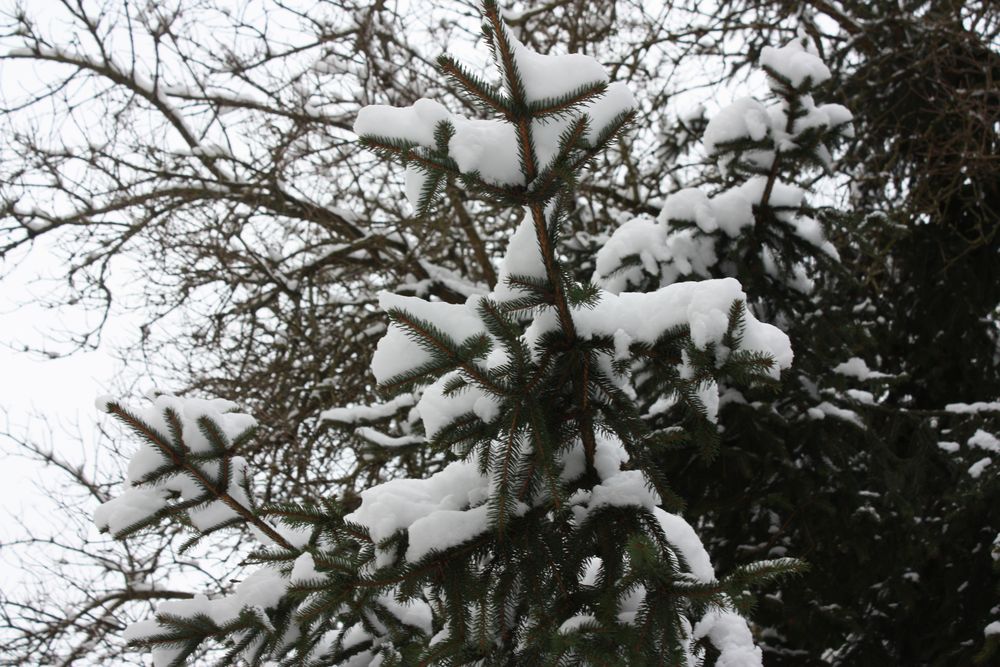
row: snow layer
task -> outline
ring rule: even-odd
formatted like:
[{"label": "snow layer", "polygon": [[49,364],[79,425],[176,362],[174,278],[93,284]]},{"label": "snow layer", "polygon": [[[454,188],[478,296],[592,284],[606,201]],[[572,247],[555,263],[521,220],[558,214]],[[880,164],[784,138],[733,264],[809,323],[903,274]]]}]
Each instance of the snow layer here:
[{"label": "snow layer", "polygon": [[449,153],[463,173],[477,172],[485,181],[500,185],[524,185],[525,181],[518,149],[519,141],[513,124],[500,120],[477,120],[453,116],[452,121],[455,131],[449,142]]},{"label": "snow layer", "polygon": [[484,504],[468,510],[437,510],[414,521],[409,527],[409,543],[405,555],[406,559],[411,562],[416,562],[431,552],[437,550],[444,550],[462,543],[475,537],[486,530],[489,525],[488,506]]},{"label": "snow layer", "polygon": [[823,83],[829,79],[831,75],[830,70],[817,55],[806,50],[799,40],[795,40],[781,48],[764,47],[761,53],[760,64],[790,82],[793,88],[799,89],[808,81],[812,87]]},{"label": "snow layer", "polygon": [[992,463],[992,458],[988,457],[984,457],[973,464],[968,470],[968,474],[974,479],[978,479],[986,468]]},{"label": "snow layer", "polygon": [[330,421],[349,424],[374,421],[391,417],[401,409],[413,406],[415,402],[414,396],[410,394],[405,394],[385,403],[333,408],[321,412],[319,416],[321,421]]},{"label": "snow layer", "polygon": [[[244,609],[250,609],[261,620],[268,623],[264,610],[276,607],[287,590],[288,582],[276,568],[265,566],[253,572],[237,585],[231,595],[211,600],[202,594],[190,599],[164,601],[157,606],[157,613],[185,617],[201,614],[207,616],[220,625],[234,621]],[[133,641],[159,634],[166,630],[155,620],[147,620],[129,625],[124,632],[124,640]],[[153,651],[153,662],[155,667],[167,666],[176,654],[174,650]]]},{"label": "snow layer", "polygon": [[857,357],[852,357],[847,361],[841,363],[834,367],[834,372],[847,376],[856,378],[863,381],[873,379],[891,377],[887,374],[870,370],[864,360]]},{"label": "snow layer", "polygon": [[434,134],[436,127],[439,123],[450,119],[451,115],[443,105],[432,100],[421,98],[409,107],[396,107],[384,105],[369,105],[360,109],[353,128],[355,133],[360,136],[378,136],[398,139],[429,148],[435,147]]},{"label": "snow layer", "polygon": [[583,523],[593,510],[606,506],[623,507],[642,507],[651,511],[661,502],[659,495],[648,487],[643,473],[637,469],[636,470],[619,471],[591,489],[588,502],[584,505],[574,506],[574,517],[578,523]]},{"label": "snow layer", "polygon": [[694,626],[693,635],[696,640],[705,637],[721,652],[716,662],[717,667],[761,667],[763,662],[761,649],[754,645],[752,636],[745,619],[730,611],[712,610]]},{"label": "snow layer", "polygon": [[428,636],[432,635],[432,611],[430,606],[422,600],[410,600],[404,603],[397,602],[391,595],[384,595],[377,598],[378,602],[402,623],[418,629]]},{"label": "snow layer", "polygon": [[963,403],[955,403],[946,405],[945,411],[958,414],[974,414],[982,412],[1000,412],[1000,401],[983,402],[981,401],[969,404]]},{"label": "snow layer", "polygon": [[[613,336],[620,329],[637,341],[652,343],[666,331],[681,325],[689,325],[692,342],[700,348],[721,343],[728,326],[729,309],[734,301],[747,302],[738,280],[730,278],[672,284],[648,293],[623,293],[618,295],[603,293],[595,307],[573,310],[573,317],[578,335],[584,338],[601,335]],[[781,369],[790,367],[793,356],[788,336],[774,326],[759,322],[748,309],[745,313],[743,349],[762,352],[773,357],[777,364],[770,369],[771,376],[778,378]],[[547,310],[534,320],[525,335],[530,342],[537,341],[540,335],[557,327],[555,314]]]},{"label": "snow layer", "polygon": [[296,558],[290,577],[291,583],[295,584],[309,581],[317,579],[324,578],[323,574],[317,570],[313,556],[309,552],[305,552]]},{"label": "snow layer", "polygon": [[[379,295],[379,303],[382,310],[400,309],[419,319],[432,323],[459,344],[471,336],[485,334],[485,327],[472,308],[464,304],[453,304],[427,301],[418,297],[406,297],[382,291]],[[430,360],[433,356],[424,346],[414,340],[402,327],[394,323],[389,326],[386,335],[379,341],[370,366],[377,381],[382,384],[397,375],[417,368]],[[469,299],[477,301],[479,297],[473,296]]]},{"label": "snow layer", "polygon": [[[419,559],[434,549],[443,549],[463,541],[487,529],[489,524],[485,509],[469,508],[473,505],[484,507],[488,486],[488,479],[480,474],[477,466],[472,461],[456,461],[427,479],[396,479],[361,492],[362,504],[346,520],[366,527],[374,541],[378,543],[401,530],[408,530],[410,545],[406,554],[408,560]],[[378,564],[384,565],[391,561],[391,554],[379,553]]]},{"label": "snow layer", "polygon": [[[663,252],[666,237],[664,227],[655,220],[647,216],[640,216],[627,221],[615,230],[611,236],[597,252],[595,260],[595,282],[611,292],[619,293],[631,285],[641,284],[643,272],[657,277],[660,271],[659,264],[666,259]],[[623,259],[633,256],[638,257],[639,265],[623,266]]]},{"label": "snow layer", "polygon": [[653,511],[670,544],[682,555],[692,575],[701,582],[710,582],[715,580],[715,573],[709,556],[697,534],[687,521],[677,515],[671,514],[656,506]]},{"label": "snow layer", "polygon": [[[147,442],[140,446],[130,460],[127,469],[127,487],[120,495],[104,503],[95,510],[94,521],[99,530],[117,535],[168,508],[171,496],[178,496],[185,501],[202,496],[205,490],[192,474],[182,471],[160,478],[153,484],[145,483],[149,476],[171,462],[168,454],[157,445]],[[226,441],[230,442],[257,424],[254,418],[246,414],[235,412],[236,404],[220,399],[183,398],[162,394],[154,397],[150,407],[128,411],[150,428],[159,442],[176,447],[167,418],[168,410],[178,416],[183,444],[195,453],[210,453],[213,447],[198,422],[206,417],[218,426]],[[236,518],[240,515],[229,505],[217,499],[189,511],[188,515],[195,528],[204,531]],[[229,485],[225,492],[236,502],[249,507],[244,487],[248,474],[247,462],[240,457],[231,457]],[[209,479],[215,479],[219,471],[217,462],[199,463],[201,474]],[[102,397],[100,401],[104,406],[114,401]]]},{"label": "snow layer", "polygon": [[826,401],[824,401],[816,406],[808,409],[807,414],[813,419],[821,420],[828,416],[847,421],[861,428],[865,428],[864,423],[860,416],[855,412],[848,409],[838,407]]},{"label": "snow layer", "polygon": [[[399,141],[417,146],[424,152],[436,149],[435,132],[441,123],[448,122],[454,130],[448,144],[448,153],[463,174],[477,173],[484,181],[501,186],[526,185],[524,167],[519,150],[520,140],[513,124],[501,119],[472,119],[448,112],[440,103],[425,98],[408,107],[369,105],[360,110],[354,124],[355,134]],[[591,84],[607,82],[608,77],[601,64],[589,56],[578,54],[548,56],[535,53],[512,37],[517,65],[529,103],[561,97]],[[585,139],[593,143],[612,119],[636,106],[635,98],[625,84],[617,82],[607,86],[604,93],[579,106],[572,116],[549,117],[534,120],[530,126],[535,152],[536,174],[550,164],[559,151],[559,137],[579,115],[586,116],[588,123]],[[408,201],[416,208],[424,182],[424,176],[410,165],[406,175],[406,193]]]},{"label": "snow layer", "polygon": [[[736,238],[755,223],[753,207],[761,202],[767,181],[765,177],[754,177],[711,198],[696,188],[682,189],[668,196],[655,225],[649,218],[641,216],[627,222],[617,229],[597,253],[594,281],[612,292],[619,292],[631,285],[640,285],[644,274],[660,277],[660,284],[669,284],[684,276],[708,277],[711,269],[717,262],[714,233],[720,231],[730,238]],[[803,204],[804,190],[776,180],[769,196],[768,204],[776,209],[776,218],[790,226],[793,233],[831,257],[838,258],[837,250],[826,240],[820,223],[811,217],[799,215],[796,210]],[[792,284],[806,293],[812,288],[802,266],[797,266],[791,278]],[[782,278],[770,250],[765,249],[765,263],[772,267],[771,273],[777,278]],[[639,263],[625,261],[637,257]]]},{"label": "snow layer", "polygon": [[754,221],[752,204],[759,202],[760,194],[753,186],[744,185],[726,191],[710,199],[701,191],[693,188],[683,189],[669,196],[665,202],[658,219],[663,223],[668,224],[674,222],[694,222],[702,232],[710,233],[720,229],[732,238],[738,236],[743,228],[753,225]]},{"label": "snow layer", "polygon": [[168,491],[164,489],[129,489],[120,495],[103,503],[94,512],[94,522],[98,529],[103,532],[108,531],[115,535],[122,533],[132,526],[165,509],[168,505]]},{"label": "snow layer", "polygon": [[543,55],[529,49],[512,35],[508,33],[513,48],[514,58],[523,84],[527,103],[537,102],[547,99],[563,97],[583,87],[608,81],[608,77],[602,65],[592,57],[583,54]]},{"label": "snow layer", "polygon": [[509,279],[513,276],[523,276],[543,280],[547,276],[531,213],[526,211],[522,220],[509,240],[505,255],[500,264],[496,287],[493,292],[493,297],[499,301],[506,301],[525,296],[524,292],[509,285]]},{"label": "snow layer", "polygon": [[703,144],[710,155],[717,154],[725,144],[741,141],[763,142],[769,135],[771,124],[771,119],[765,106],[754,98],[740,98],[713,116],[706,127],[703,137]]},{"label": "snow layer", "polygon": [[597,621],[595,616],[588,614],[581,614],[572,617],[563,622],[560,626],[559,631],[560,634],[568,634],[575,631],[585,624],[596,624]]},{"label": "snow layer", "polygon": [[476,387],[468,387],[457,393],[445,396],[443,392],[446,384],[457,377],[457,373],[447,373],[425,389],[417,405],[417,409],[423,424],[426,437],[432,439],[446,426],[458,416],[474,411],[477,402],[486,395]]},{"label": "snow layer", "polygon": [[977,447],[1000,455],[1000,440],[995,436],[979,428],[974,435],[970,437],[967,443],[970,447]]}]

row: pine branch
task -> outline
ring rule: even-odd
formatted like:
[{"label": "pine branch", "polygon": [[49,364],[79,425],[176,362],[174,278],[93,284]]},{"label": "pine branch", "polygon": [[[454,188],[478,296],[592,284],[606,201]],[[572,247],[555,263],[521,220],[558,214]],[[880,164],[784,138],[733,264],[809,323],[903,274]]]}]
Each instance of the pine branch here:
[{"label": "pine branch", "polygon": [[170,458],[177,467],[182,469],[193,478],[204,488],[210,491],[214,497],[223,502],[247,522],[252,524],[277,544],[289,551],[294,551],[294,547],[272,527],[235,499],[224,489],[219,487],[211,480],[207,478],[197,466],[191,465],[184,454],[177,451],[157,432],[116,403],[110,401],[105,409],[159,449],[161,453]]},{"label": "pine branch", "polygon": [[561,97],[541,99],[529,104],[528,110],[533,118],[540,119],[551,117],[568,117],[580,111],[582,107],[602,96],[607,90],[608,84],[602,81],[583,85]]},{"label": "pine branch", "polygon": [[472,73],[450,56],[446,55],[441,55],[438,60],[439,66],[443,72],[459,85],[460,90],[464,92],[474,101],[486,109],[497,113],[510,120],[511,116],[505,99],[498,95],[495,89],[477,76]]}]

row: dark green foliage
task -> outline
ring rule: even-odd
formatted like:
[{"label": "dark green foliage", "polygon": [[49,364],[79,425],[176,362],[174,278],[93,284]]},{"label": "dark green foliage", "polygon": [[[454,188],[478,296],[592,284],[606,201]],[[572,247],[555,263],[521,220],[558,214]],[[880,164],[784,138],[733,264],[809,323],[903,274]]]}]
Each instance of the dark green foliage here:
[{"label": "dark green foliage", "polygon": [[[780,207],[760,203],[754,208],[755,224],[733,240],[720,236],[715,246],[718,264],[709,275],[734,275],[746,286],[754,311],[779,317],[796,350],[796,361],[777,401],[757,388],[722,406],[718,457],[707,463],[696,449],[684,457],[673,451],[659,458],[666,473],[689,504],[690,515],[702,517],[710,550],[729,571],[747,558],[787,555],[807,560],[812,568],[797,584],[761,601],[755,619],[778,630],[764,642],[770,664],[968,664],[995,660],[996,637],[984,638],[984,627],[996,619],[1000,597],[991,546],[1000,530],[995,509],[1000,499],[995,461],[974,478],[969,467],[991,453],[966,443],[978,430],[997,435],[1000,425],[995,408],[969,414],[945,411],[947,403],[997,400],[995,311],[997,254],[988,243],[969,248],[956,229],[980,221],[992,205],[988,196],[971,204],[959,190],[949,189],[950,217],[928,225],[901,210],[885,215],[801,207],[797,212],[814,216],[839,249],[839,261],[788,233]],[[828,138],[812,132],[781,153],[770,169],[743,157],[750,151],[769,147],[768,139],[720,144],[717,151],[729,159],[729,172],[718,181],[728,187],[754,175],[810,184],[817,168],[826,168],[815,152]],[[867,128],[890,132],[884,107],[853,107],[859,129],[856,145],[890,140],[864,135]],[[861,380],[831,370],[854,356],[884,373]],[[789,288],[791,270],[805,266],[816,286],[807,294]],[[796,97],[812,92],[806,84],[796,91],[786,83],[775,88],[789,110],[802,109]],[[912,73],[913,83],[892,70],[890,89],[924,86],[926,73]],[[776,276],[762,269],[759,250],[765,245],[773,249]],[[903,116],[940,113],[920,105],[894,110]],[[884,78],[853,80],[855,86],[887,85]],[[869,207],[885,207],[881,192],[867,198]],[[922,175],[912,195],[928,197]],[[695,228],[692,221],[673,220],[672,229]],[[957,454],[943,450],[938,442],[955,443]],[[647,406],[661,395],[644,393]],[[707,485],[704,478],[717,475],[720,483]],[[900,158],[897,151],[884,156],[889,163]],[[989,188],[993,184],[970,183],[969,188]],[[898,60],[895,48],[884,58]]]}]

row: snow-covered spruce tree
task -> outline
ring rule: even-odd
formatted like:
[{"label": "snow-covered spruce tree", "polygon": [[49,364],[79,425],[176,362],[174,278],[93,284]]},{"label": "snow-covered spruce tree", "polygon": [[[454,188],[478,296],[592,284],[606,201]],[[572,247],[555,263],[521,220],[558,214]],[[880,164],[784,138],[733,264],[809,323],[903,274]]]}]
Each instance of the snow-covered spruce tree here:
[{"label": "snow-covered spruce tree", "polygon": [[263,544],[248,560],[260,566],[224,598],[178,600],[162,603],[155,618],[127,629],[134,644],[151,647],[156,665],[180,665],[212,638],[227,650],[222,662],[353,665],[478,664],[694,664],[759,665],[762,659],[740,610],[749,602],[748,585],[798,568],[793,560],[758,561],[718,578],[692,526],[666,509],[678,505],[653,456],[678,441],[703,438],[702,430],[684,428],[685,420],[654,430],[641,418],[633,394],[634,371],[654,362],[665,390],[669,388],[699,420],[713,411],[718,384],[748,386],[773,379],[792,361],[787,336],[747,312],[745,296],[734,279],[687,282],[644,293],[613,293],[569,280],[558,250],[561,223],[571,211],[573,184],[580,171],[633,118],[633,97],[592,59],[581,55],[545,56],[529,51],[508,32],[494,3],[484,3],[484,32],[501,77],[495,87],[450,58],[441,58],[441,69],[495,116],[488,120],[465,119],[426,99],[407,108],[367,107],[355,124],[366,145],[407,165],[410,196],[427,208],[440,188],[458,183],[523,211],[492,291],[456,305],[384,293],[381,302],[391,321],[371,364],[380,386],[389,395],[426,385],[417,405],[429,446],[447,452],[452,462],[428,479],[397,479],[365,491],[353,513],[327,497],[260,509],[253,502],[252,477],[237,452],[252,434],[253,420],[226,402],[159,396],[146,411],[134,412],[107,398],[100,403],[144,441],[129,465],[129,489],[97,511],[97,525],[123,538],[169,517],[191,526],[196,540],[224,528],[244,526]]},{"label": "snow-covered spruce tree", "polygon": [[[777,402],[758,392],[723,388],[718,415],[721,444],[719,459],[704,463],[704,451],[661,457],[662,469],[690,504],[689,517],[704,523],[703,538],[722,568],[752,557],[793,555],[807,558],[814,569],[796,587],[764,601],[755,619],[770,630],[761,645],[776,663],[800,664],[804,653],[843,665],[876,658],[905,664],[934,659],[967,662],[982,648],[983,628],[988,627],[983,660],[995,646],[997,598],[990,547],[998,529],[985,509],[1000,491],[997,476],[986,474],[996,442],[995,402],[941,406],[936,410],[916,410],[896,387],[910,379],[901,374],[908,367],[886,349],[887,329],[900,326],[883,315],[894,311],[875,285],[862,281],[850,271],[878,253],[867,236],[886,226],[882,219],[813,206],[805,196],[831,167],[831,150],[851,133],[851,114],[842,106],[813,101],[831,74],[803,39],[781,48],[763,48],[760,63],[768,76],[771,100],[741,99],[714,115],[704,131],[704,145],[719,171],[717,191],[681,190],[668,197],[658,220],[643,215],[620,226],[597,255],[596,280],[608,289],[649,288],[697,278],[734,276],[747,286],[756,315],[777,320],[797,347],[797,360]],[[634,386],[644,417],[655,429],[677,418],[674,395],[658,385],[655,372]],[[935,590],[936,609],[915,611],[914,597],[919,589]],[[747,513],[735,516],[730,508],[743,502]],[[965,452],[957,464],[943,452]],[[932,636],[933,642],[889,638]],[[702,474],[723,482],[701,485]],[[827,237],[837,238],[842,259]]]},{"label": "snow-covered spruce tree", "polygon": [[[597,253],[594,281],[613,293],[629,288],[647,290],[694,279],[736,277],[752,295],[751,308],[758,316],[776,320],[800,345],[792,373],[797,377],[783,393],[776,413],[771,401],[754,402],[767,395],[759,391],[745,395],[733,387],[724,387],[702,427],[708,433],[715,433],[719,409],[750,407],[750,417],[767,419],[787,413],[788,403],[805,399],[795,407],[793,420],[808,413],[814,418],[849,415],[829,402],[821,402],[816,389],[830,374],[830,352],[843,353],[864,334],[863,326],[829,326],[831,317],[844,320],[825,296],[828,292],[845,289],[838,253],[824,233],[824,225],[839,220],[836,211],[810,205],[806,195],[821,173],[832,166],[831,152],[839,141],[851,134],[851,113],[839,104],[815,104],[811,92],[829,77],[829,70],[797,40],[782,48],[765,47],[760,60],[770,83],[772,99],[766,102],[744,97],[719,111],[705,127],[703,139],[707,153],[718,169],[716,192],[690,187],[669,194],[657,219],[641,214],[618,227]],[[677,417],[676,396],[658,372],[639,373],[635,388],[645,418],[658,427]],[[746,448],[748,434],[761,430],[759,423],[730,429],[738,449]],[[698,453],[710,459],[717,453],[714,447]],[[758,449],[754,456],[767,457],[766,451]],[[788,444],[797,447],[805,444],[791,439]]]}]

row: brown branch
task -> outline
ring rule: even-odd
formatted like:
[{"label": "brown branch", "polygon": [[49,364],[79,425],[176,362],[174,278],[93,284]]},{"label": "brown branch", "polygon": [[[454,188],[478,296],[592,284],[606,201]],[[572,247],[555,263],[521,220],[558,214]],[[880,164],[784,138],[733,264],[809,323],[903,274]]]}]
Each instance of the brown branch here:
[{"label": "brown branch", "polygon": [[496,285],[497,277],[482,239],[477,232],[476,228],[457,191],[454,187],[449,186],[447,192],[460,224],[471,246],[483,276],[491,291]]}]

